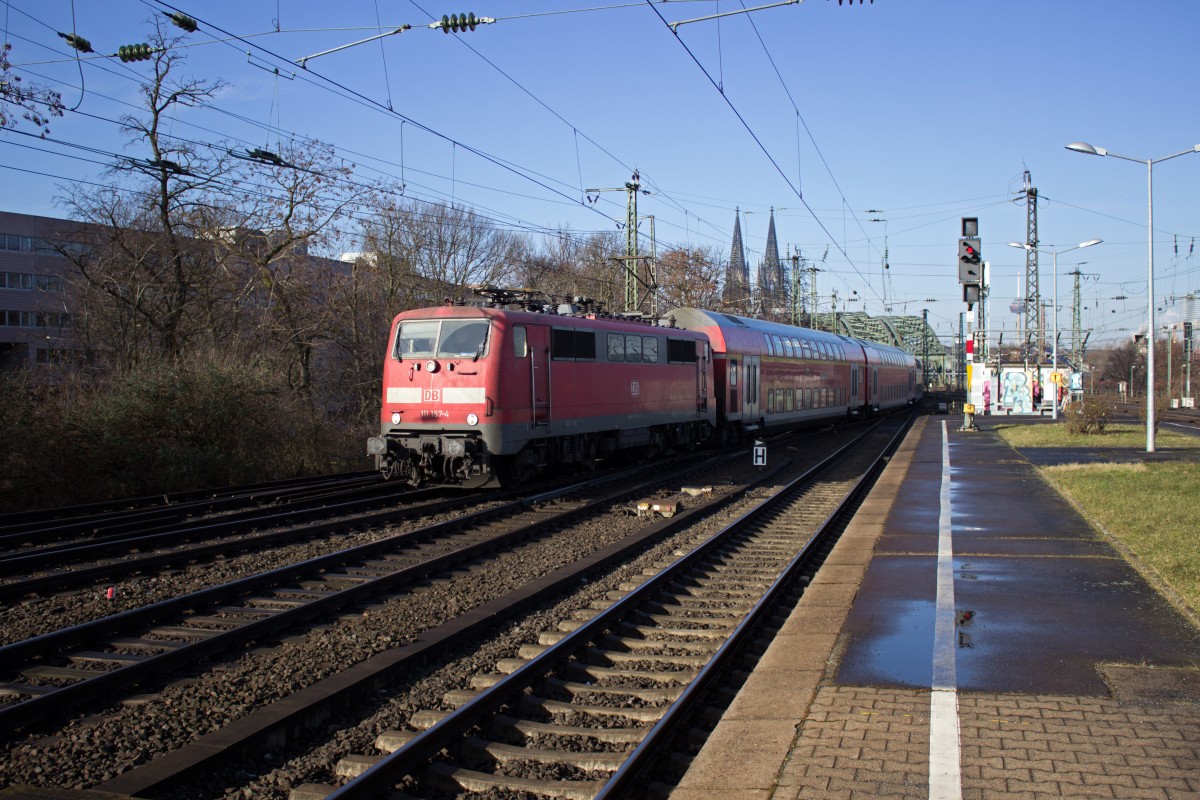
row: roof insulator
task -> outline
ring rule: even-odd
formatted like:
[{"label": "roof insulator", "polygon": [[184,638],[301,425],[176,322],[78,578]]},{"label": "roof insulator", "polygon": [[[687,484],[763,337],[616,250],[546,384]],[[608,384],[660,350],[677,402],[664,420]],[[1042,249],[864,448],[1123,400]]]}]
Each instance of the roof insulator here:
[{"label": "roof insulator", "polygon": [[195,32],[198,28],[198,24],[195,19],[181,12],[177,12],[171,13],[163,12],[176,26],[189,33]]},{"label": "roof insulator", "polygon": [[67,34],[58,31],[58,35],[66,41],[68,45],[82,53],[90,53],[94,52],[90,42],[86,39],[74,33]]}]

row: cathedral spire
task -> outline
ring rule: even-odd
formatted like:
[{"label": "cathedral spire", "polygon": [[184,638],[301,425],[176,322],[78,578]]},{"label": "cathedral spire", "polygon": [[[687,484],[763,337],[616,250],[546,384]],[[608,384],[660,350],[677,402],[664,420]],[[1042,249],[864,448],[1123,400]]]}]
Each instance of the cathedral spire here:
[{"label": "cathedral spire", "polygon": [[735,219],[729,264],[727,270],[722,295],[723,304],[730,312],[744,315],[749,313],[750,285],[749,267],[746,262],[740,224],[740,207],[735,210]]}]

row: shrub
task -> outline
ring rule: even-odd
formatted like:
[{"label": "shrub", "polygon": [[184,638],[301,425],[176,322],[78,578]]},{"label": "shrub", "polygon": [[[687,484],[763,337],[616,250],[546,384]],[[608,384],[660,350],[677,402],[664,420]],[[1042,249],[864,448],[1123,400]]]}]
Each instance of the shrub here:
[{"label": "shrub", "polygon": [[1065,413],[1067,431],[1071,434],[1083,435],[1103,433],[1108,423],[1112,420],[1113,410],[1109,403],[1094,397],[1085,397],[1081,402],[1072,404],[1067,409]]},{"label": "shrub", "polygon": [[94,386],[77,377],[52,387],[33,385],[24,377],[5,376],[0,385],[0,511],[64,505],[123,497],[152,495],[369,467],[361,446],[367,435],[315,410],[309,400],[286,387],[284,371],[268,363],[244,363],[212,358],[197,358],[175,364],[145,364],[118,376],[109,376]]}]

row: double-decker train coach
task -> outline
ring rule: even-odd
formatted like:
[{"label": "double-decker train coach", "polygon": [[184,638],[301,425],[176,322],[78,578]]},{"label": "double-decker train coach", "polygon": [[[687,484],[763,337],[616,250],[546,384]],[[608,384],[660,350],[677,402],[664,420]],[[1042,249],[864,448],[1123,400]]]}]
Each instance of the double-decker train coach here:
[{"label": "double-decker train coach", "polygon": [[640,449],[647,455],[667,447],[690,447],[710,439],[716,420],[710,350],[704,335],[627,318],[597,314],[586,306],[544,304],[529,292],[487,290],[485,305],[452,304],[404,312],[394,318],[384,365],[380,434],[368,440],[368,450],[385,476],[403,479],[415,485],[428,481],[475,487],[523,482],[549,467],[574,464],[588,466],[621,450]]},{"label": "double-decker train coach", "polygon": [[837,421],[914,404],[922,392],[919,363],[907,350],[839,335],[713,311],[683,307],[670,312],[665,317],[685,329],[701,332],[710,340],[713,358],[718,426],[727,437],[763,430]]}]

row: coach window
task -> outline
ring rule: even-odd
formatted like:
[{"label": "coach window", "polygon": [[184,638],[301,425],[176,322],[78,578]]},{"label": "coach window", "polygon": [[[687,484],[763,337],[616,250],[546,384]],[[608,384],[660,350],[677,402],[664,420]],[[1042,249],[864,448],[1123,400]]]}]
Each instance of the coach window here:
[{"label": "coach window", "polygon": [[794,390],[790,388],[785,390],[784,400],[785,402],[785,409],[788,413],[794,410]]},{"label": "coach window", "polygon": [[765,352],[769,355],[775,355],[773,344],[771,340],[771,336],[768,334],[763,334],[765,345]]},{"label": "coach window", "polygon": [[622,334],[616,334],[610,333],[608,336],[608,362],[625,362],[625,336]]},{"label": "coach window", "polygon": [[793,358],[799,354],[793,349],[792,342],[787,339],[783,339],[783,351],[787,358]]},{"label": "coach window", "polygon": [[642,359],[643,363],[658,363],[658,341],[656,337],[642,337]]},{"label": "coach window", "polygon": [[729,384],[732,388],[737,385],[738,371],[738,364],[737,360],[730,360],[729,365]]}]

